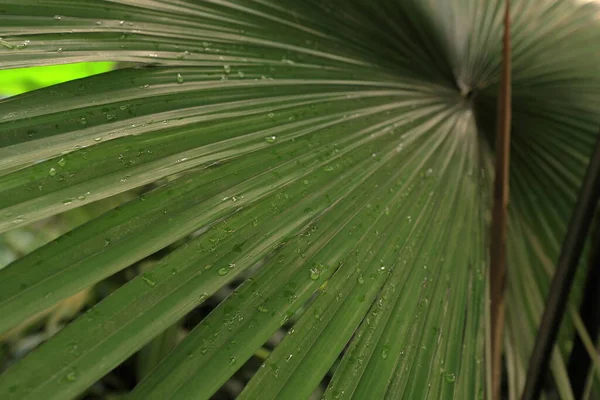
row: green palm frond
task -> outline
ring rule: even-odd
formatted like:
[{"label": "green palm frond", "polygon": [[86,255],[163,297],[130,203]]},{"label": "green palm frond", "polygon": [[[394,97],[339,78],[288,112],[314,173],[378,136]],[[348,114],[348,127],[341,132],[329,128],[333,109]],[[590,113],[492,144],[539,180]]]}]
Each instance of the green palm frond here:
[{"label": "green palm frond", "polygon": [[[0,375],[0,399],[73,399],[135,353],[151,342],[133,399],[210,398],[281,326],[289,330],[242,392],[240,399],[307,399],[327,375],[325,398],[476,399],[484,396],[485,376],[487,241],[495,111],[499,80],[503,1],[464,0],[306,0],[147,0],[6,0],[0,3],[0,67],[7,68],[96,61],[121,61],[137,65],[0,100],[0,231],[11,230],[122,193],[135,193],[135,198],[94,218],[0,270],[0,334],[168,247],[168,254],[108,296]],[[552,271],[600,121],[600,30],[597,7],[569,1],[513,0],[512,5],[513,57],[513,110],[506,347],[511,399],[520,392]],[[223,288],[242,283],[179,343],[171,327]],[[566,348],[561,342],[552,361],[552,377],[562,398],[572,398],[565,367]]]}]

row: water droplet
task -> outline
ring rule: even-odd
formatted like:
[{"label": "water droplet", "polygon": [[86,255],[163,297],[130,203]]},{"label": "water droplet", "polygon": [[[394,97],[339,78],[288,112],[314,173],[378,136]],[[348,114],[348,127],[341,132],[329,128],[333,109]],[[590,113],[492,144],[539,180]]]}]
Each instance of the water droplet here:
[{"label": "water droplet", "polygon": [[276,115],[272,112],[270,112],[269,114],[268,112],[268,117],[269,119],[273,119],[275,116]]},{"label": "water droplet", "polygon": [[384,346],[382,350],[381,356],[384,360],[388,358],[389,348],[388,346]]},{"label": "water droplet", "polygon": [[230,269],[225,267],[220,268],[218,271],[217,271],[219,276],[224,276],[228,274]]},{"label": "water droplet", "polygon": [[63,205],[70,205],[73,201],[73,199],[72,199],[68,198],[70,199],[66,199],[63,201]]},{"label": "water droplet", "polygon": [[87,119],[85,117],[81,117],[79,120],[79,123],[82,125],[86,125],[87,123]]},{"label": "water droplet", "polygon": [[323,169],[325,170],[323,171],[329,172],[334,171],[334,167],[329,165],[325,166]]},{"label": "water droplet", "polygon": [[231,67],[228,65],[226,63],[223,67],[225,73],[228,74],[231,72]]},{"label": "water droplet", "polygon": [[455,374],[453,373],[446,373],[445,372],[444,377],[446,381],[446,382],[450,383],[454,383],[456,379]]},{"label": "water droplet", "polygon": [[276,142],[277,141],[277,137],[275,136],[269,136],[265,137],[265,139],[266,142],[271,144]]},{"label": "water droplet", "polygon": [[311,268],[310,271],[310,278],[313,280],[318,280],[320,277],[321,271],[317,268]]},{"label": "water droplet", "polygon": [[426,176],[429,177],[431,177],[433,174],[433,170],[434,169],[430,168],[426,171]]},{"label": "water droplet", "polygon": [[230,357],[230,359],[229,364],[232,365],[235,363],[236,359],[236,357],[232,357],[234,356]]},{"label": "water droplet", "polygon": [[67,373],[66,377],[66,381],[71,382],[75,382],[77,379],[77,375],[75,371],[73,370],[68,373]]},{"label": "water droplet", "polygon": [[63,18],[59,15],[54,15],[54,16],[53,18],[58,21],[59,21]]},{"label": "water droplet", "polygon": [[362,283],[363,285],[365,281],[362,275],[359,275],[358,280],[357,278],[358,283],[362,285]]},{"label": "water droplet", "polygon": [[22,43],[22,44],[17,45],[17,49],[23,49],[27,47],[29,45],[30,41],[28,40],[24,40]]},{"label": "water droplet", "polygon": [[55,176],[57,172],[55,168],[50,168],[49,173],[48,171],[49,176]]},{"label": "water droplet", "polygon": [[94,139],[95,142],[99,142],[103,139],[101,137],[97,137],[95,138]]},{"label": "water droplet", "polygon": [[61,167],[65,167],[67,163],[67,161],[63,158],[62,158],[56,163]]},{"label": "water droplet", "polygon": [[184,82],[184,80],[183,76],[179,73],[178,72],[176,79],[177,83],[181,83],[180,84]]},{"label": "water droplet", "polygon": [[244,74],[242,71],[238,71],[237,74],[240,79],[244,78],[245,75]]},{"label": "water droplet", "polygon": [[259,312],[264,313],[268,312],[268,309],[263,305],[262,305],[257,308],[257,309]]},{"label": "water droplet", "polygon": [[149,286],[152,287],[156,286],[156,282],[152,275],[149,273],[147,272],[142,274],[142,278],[145,283]]},{"label": "water droplet", "polygon": [[63,51],[63,49],[62,48],[58,48],[57,51],[58,53],[62,53]]}]

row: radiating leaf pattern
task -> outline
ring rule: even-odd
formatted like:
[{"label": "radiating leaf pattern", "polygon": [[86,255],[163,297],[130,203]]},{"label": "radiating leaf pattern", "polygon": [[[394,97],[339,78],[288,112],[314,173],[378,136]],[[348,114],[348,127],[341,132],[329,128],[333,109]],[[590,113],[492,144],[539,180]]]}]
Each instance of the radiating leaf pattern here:
[{"label": "radiating leaf pattern", "polygon": [[[500,61],[502,0],[354,0],[350,1],[234,0],[8,1],[0,3],[0,55],[3,68],[90,61],[124,61],[148,64],[62,84],[0,101],[0,230],[4,231],[159,180],[159,187],[67,233],[0,270],[0,333],[183,238],[184,244],[83,315],[0,377],[0,398],[74,398],[226,284],[240,277],[245,281],[136,387],[133,398],[209,398],[269,337],[295,314],[300,317],[244,390],[241,399],[307,398],[340,358],[324,398],[480,399],[484,392],[487,240],[493,132]],[[600,120],[599,29],[596,7],[565,2],[514,1],[513,6],[513,138],[507,350],[512,397],[520,390],[550,274],[555,259]],[[562,398],[570,398],[563,359],[557,351],[552,372]]]}]

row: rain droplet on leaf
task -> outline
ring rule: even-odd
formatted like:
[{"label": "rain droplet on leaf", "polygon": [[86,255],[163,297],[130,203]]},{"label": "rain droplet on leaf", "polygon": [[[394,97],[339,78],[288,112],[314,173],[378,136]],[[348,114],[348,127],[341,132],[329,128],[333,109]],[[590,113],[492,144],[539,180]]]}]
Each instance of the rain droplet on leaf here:
[{"label": "rain droplet on leaf", "polygon": [[318,280],[320,276],[321,271],[317,268],[311,268],[310,271],[310,278],[313,280]]},{"label": "rain droplet on leaf", "polygon": [[61,167],[65,167],[65,166],[67,163],[67,161],[63,158],[61,158],[58,162],[57,164]]},{"label": "rain droplet on leaf", "polygon": [[152,275],[149,273],[143,273],[142,276],[143,281],[149,286],[152,287],[156,286],[156,282]]},{"label": "rain droplet on leaf", "polygon": [[75,371],[70,371],[66,376],[66,380],[69,382],[75,382],[77,379],[77,375]]},{"label": "rain droplet on leaf", "polygon": [[388,346],[384,346],[382,350],[381,356],[384,360],[388,358],[389,348]]},{"label": "rain droplet on leaf", "polygon": [[450,383],[454,383],[456,379],[455,374],[453,373],[446,373],[445,372],[444,377],[446,381],[446,382]]},{"label": "rain droplet on leaf", "polygon": [[48,171],[49,176],[55,176],[56,174],[57,173],[55,168],[50,168],[49,173]]},{"label": "rain droplet on leaf", "polygon": [[176,79],[177,83],[181,83],[180,84],[184,82],[184,80],[183,76],[179,73],[178,72]]},{"label": "rain droplet on leaf", "polygon": [[277,141],[277,137],[275,136],[269,136],[265,137],[265,139],[266,142],[271,144],[276,142]]}]

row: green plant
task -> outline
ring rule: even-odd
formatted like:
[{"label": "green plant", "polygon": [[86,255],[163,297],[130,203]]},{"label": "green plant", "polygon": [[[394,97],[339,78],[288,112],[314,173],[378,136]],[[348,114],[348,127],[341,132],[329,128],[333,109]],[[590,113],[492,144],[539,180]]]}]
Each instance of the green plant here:
[{"label": "green plant", "polygon": [[[158,367],[147,372],[131,396],[137,399],[208,398],[282,326],[294,325],[245,388],[240,399],[307,398],[336,364],[324,398],[480,399],[484,392],[487,242],[493,133],[501,56],[502,1],[454,0],[423,1],[221,0],[190,1],[6,0],[0,3],[0,56],[3,68],[91,61],[128,61],[142,64],[32,92],[0,101],[0,229],[5,231],[134,189],[136,198],[93,219],[0,270],[0,333],[18,326],[45,310],[171,245],[171,251],[0,375],[0,399],[75,397],[230,282],[244,281],[168,355],[161,349]],[[507,299],[506,357],[511,399],[520,391],[552,268],[600,120],[599,39],[598,12],[594,5],[564,1],[514,0],[513,5],[513,129]],[[571,398],[564,363],[568,342],[563,340],[552,362],[552,377],[562,399]]]}]

